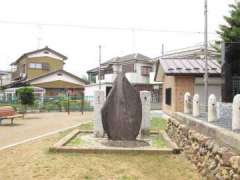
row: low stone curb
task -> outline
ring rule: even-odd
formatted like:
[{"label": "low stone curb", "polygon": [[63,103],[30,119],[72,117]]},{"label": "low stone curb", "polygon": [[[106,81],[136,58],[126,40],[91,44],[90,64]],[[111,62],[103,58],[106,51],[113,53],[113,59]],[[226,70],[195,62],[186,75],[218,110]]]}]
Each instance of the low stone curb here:
[{"label": "low stone curb", "polygon": [[[176,154],[180,152],[180,150],[175,143],[171,141],[171,140],[165,132],[163,136],[163,137],[166,141],[170,147],[170,148],[153,149],[149,149],[123,148],[86,148],[80,147],[64,146],[80,133],[92,133],[92,131],[84,131],[77,129],[75,129],[69,134],[61,139],[55,144],[51,147],[49,149],[50,152],[54,152],[81,153],[126,153],[135,153],[154,154]],[[159,134],[159,130],[158,133],[154,132],[152,133],[155,134]]]},{"label": "low stone curb", "polygon": [[161,131],[163,132],[161,133],[163,137],[171,148],[173,149],[173,153],[178,154],[184,149],[180,148],[179,148],[177,144],[170,139],[170,138],[165,131]]}]

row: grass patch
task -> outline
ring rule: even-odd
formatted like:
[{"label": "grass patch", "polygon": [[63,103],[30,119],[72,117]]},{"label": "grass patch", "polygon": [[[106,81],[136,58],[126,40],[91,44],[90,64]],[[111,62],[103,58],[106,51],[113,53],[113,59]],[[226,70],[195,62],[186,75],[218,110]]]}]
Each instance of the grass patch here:
[{"label": "grass patch", "polygon": [[57,141],[64,136],[65,132],[50,136],[46,138],[10,148],[12,149],[3,150],[0,154],[0,179],[14,180],[15,179],[46,179],[50,180],[63,179],[93,179],[104,180],[108,179],[121,180],[127,180],[144,179],[157,180],[161,179],[166,180],[196,180],[200,179],[196,169],[183,155],[153,155],[132,153],[126,154],[97,154],[91,153],[82,155],[77,153],[49,153],[48,148],[53,145]]},{"label": "grass patch", "polygon": [[82,138],[78,136],[76,137],[69,142],[68,145],[73,146],[79,146],[85,144],[85,141],[81,139]]},{"label": "grass patch", "polygon": [[79,129],[82,130],[93,130],[93,122],[88,122],[90,123],[85,123],[79,126]]},{"label": "grass patch", "polygon": [[162,137],[161,135],[157,136],[156,136],[152,138],[152,146],[158,148],[166,148],[167,146],[166,142],[165,141]]},{"label": "grass patch", "polygon": [[167,121],[165,119],[157,117],[153,117],[151,120],[151,129],[154,130],[164,130],[167,126]]}]

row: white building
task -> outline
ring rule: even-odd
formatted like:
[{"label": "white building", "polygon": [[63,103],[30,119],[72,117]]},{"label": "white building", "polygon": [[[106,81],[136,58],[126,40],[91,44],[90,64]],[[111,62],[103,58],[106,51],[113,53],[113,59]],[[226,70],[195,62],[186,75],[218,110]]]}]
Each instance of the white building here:
[{"label": "white building", "polygon": [[1,71],[0,69],[0,87],[2,87],[3,86],[11,83],[11,72],[9,71]]},{"label": "white building", "polygon": [[156,66],[156,61],[148,57],[138,53],[135,53],[120,57],[116,57],[109,60],[101,64],[101,75],[99,79],[99,67],[87,71],[90,84],[85,86],[85,96],[93,96],[95,90],[99,89],[99,80],[101,77],[101,89],[105,91],[106,97],[110,91],[112,87],[113,82],[118,72],[124,72],[127,78],[137,91],[146,90],[151,91],[152,101],[152,108],[157,107],[159,108],[160,97],[160,93],[161,83],[154,81],[154,78]]}]

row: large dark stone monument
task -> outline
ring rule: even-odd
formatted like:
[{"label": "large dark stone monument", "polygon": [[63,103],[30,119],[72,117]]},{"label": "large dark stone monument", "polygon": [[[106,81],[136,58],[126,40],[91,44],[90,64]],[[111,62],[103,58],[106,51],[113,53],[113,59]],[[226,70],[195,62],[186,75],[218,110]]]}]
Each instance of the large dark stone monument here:
[{"label": "large dark stone monument", "polygon": [[141,125],[142,117],[142,108],[140,96],[138,92],[133,88],[127,79],[124,74],[121,73],[117,75],[112,88],[101,111],[102,115],[102,119],[103,127],[108,136],[109,140],[136,140],[137,135],[138,136]]},{"label": "large dark stone monument", "polygon": [[232,102],[235,95],[240,93],[240,40],[239,40],[235,42],[224,43],[222,47],[222,76],[223,80],[222,89],[222,101],[225,102]]}]

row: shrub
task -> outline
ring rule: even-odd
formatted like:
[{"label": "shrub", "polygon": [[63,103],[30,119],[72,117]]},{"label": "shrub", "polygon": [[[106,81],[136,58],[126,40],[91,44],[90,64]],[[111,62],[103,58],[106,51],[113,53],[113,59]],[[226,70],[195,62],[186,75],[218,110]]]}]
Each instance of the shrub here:
[{"label": "shrub", "polygon": [[27,106],[31,106],[34,105],[34,99],[35,101],[33,90],[33,88],[29,87],[24,87],[17,89],[16,94],[17,98],[21,105],[23,105],[25,110],[23,111],[27,112],[26,111]]}]

